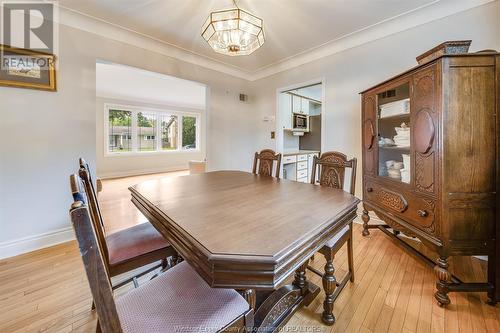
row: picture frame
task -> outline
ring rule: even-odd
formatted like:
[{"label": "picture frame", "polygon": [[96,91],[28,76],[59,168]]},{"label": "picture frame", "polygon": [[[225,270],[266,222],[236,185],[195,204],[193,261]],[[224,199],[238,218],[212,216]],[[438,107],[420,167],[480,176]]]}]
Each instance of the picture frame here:
[{"label": "picture frame", "polygon": [[6,45],[0,44],[0,86],[3,86],[52,91],[57,91],[55,63],[56,59],[55,55],[24,49],[14,48]]}]

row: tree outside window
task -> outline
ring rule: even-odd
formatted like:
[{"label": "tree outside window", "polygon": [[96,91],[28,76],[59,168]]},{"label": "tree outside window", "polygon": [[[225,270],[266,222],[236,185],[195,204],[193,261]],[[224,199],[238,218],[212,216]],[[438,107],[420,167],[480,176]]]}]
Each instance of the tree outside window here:
[{"label": "tree outside window", "polygon": [[183,116],[182,131],[182,148],[185,149],[196,149],[196,123],[197,117]]}]

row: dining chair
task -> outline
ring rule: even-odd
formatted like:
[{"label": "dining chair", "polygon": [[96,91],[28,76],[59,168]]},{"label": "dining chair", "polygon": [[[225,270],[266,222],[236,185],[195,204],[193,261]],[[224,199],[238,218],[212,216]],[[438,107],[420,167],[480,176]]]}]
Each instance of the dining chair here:
[{"label": "dining chair", "polygon": [[279,179],[281,164],[281,159],[282,155],[280,153],[276,153],[270,149],[266,149],[255,153],[253,165],[253,173],[256,174],[266,176],[272,176],[274,162],[276,161],[276,166],[275,177]]},{"label": "dining chair", "polygon": [[[354,282],[354,276],[352,230],[353,225],[352,222],[342,227],[333,238],[328,241],[319,251],[325,258],[326,262],[323,273],[311,267],[307,267],[312,271],[322,277],[322,281],[325,292],[324,309],[322,317],[324,323],[331,325],[335,322],[335,318],[332,313],[334,302],[348,281]],[[313,160],[311,179],[311,183],[338,189],[344,189],[344,181],[346,168],[351,168],[350,182],[349,187],[349,193],[354,196],[357,161],[356,157],[348,160],[346,155],[339,152],[332,151],[321,154],[319,158],[315,156]],[[345,243],[347,243],[348,263],[348,272],[339,284],[335,278],[333,262],[334,256]],[[317,178],[317,168],[319,173]]]},{"label": "dining chair", "polygon": [[85,202],[88,204],[98,241],[103,251],[104,262],[111,277],[119,275],[157,262],[161,263],[141,271],[140,273],[113,286],[114,290],[132,281],[137,288],[137,278],[154,270],[160,268],[164,270],[174,265],[179,261],[176,251],[150,223],[142,223],[107,235],[88,163],[82,157],[79,161],[80,168],[78,172],[79,178],[71,178],[71,188],[74,199],[85,198]]},{"label": "dining chair", "polygon": [[[245,299],[236,290],[211,288],[186,262],[182,262],[168,270],[159,276],[115,299],[111,285],[109,271],[106,264],[105,249],[101,246],[89,207],[83,196],[77,199],[71,204],[70,215],[92,295],[94,299],[98,318],[96,332],[111,333],[176,332],[250,332],[253,326],[253,311]],[[78,182],[78,175],[71,175],[72,183]]]}]

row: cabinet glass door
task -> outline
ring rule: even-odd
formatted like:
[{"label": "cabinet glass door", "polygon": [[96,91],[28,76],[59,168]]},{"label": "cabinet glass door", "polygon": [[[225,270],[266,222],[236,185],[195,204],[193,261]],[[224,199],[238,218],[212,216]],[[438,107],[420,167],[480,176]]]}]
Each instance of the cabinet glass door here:
[{"label": "cabinet glass door", "polygon": [[382,177],[386,177],[399,182],[410,183],[411,179],[410,164],[410,153],[411,149],[410,130],[410,102],[409,83],[405,83],[395,88],[385,91],[378,94],[377,122],[378,140],[378,175]]}]

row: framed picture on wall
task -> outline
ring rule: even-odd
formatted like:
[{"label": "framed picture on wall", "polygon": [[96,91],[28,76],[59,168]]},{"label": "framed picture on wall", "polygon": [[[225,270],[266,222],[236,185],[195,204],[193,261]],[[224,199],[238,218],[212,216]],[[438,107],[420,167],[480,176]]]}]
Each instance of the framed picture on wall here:
[{"label": "framed picture on wall", "polygon": [[55,55],[47,54],[24,49],[19,49],[0,44],[0,85],[4,86],[33,89],[56,91]]}]

